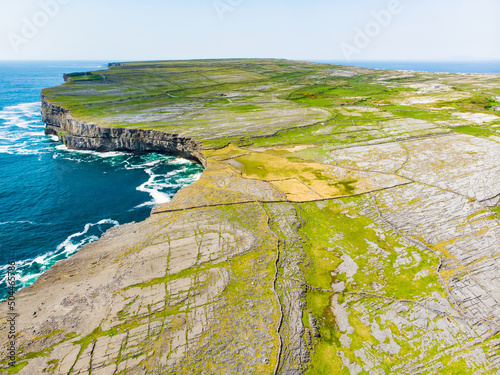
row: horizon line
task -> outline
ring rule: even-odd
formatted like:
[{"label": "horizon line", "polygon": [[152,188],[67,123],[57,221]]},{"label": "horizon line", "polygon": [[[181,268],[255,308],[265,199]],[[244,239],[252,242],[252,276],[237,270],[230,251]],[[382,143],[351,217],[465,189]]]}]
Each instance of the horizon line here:
[{"label": "horizon line", "polygon": [[459,59],[439,59],[435,60],[429,59],[423,59],[419,60],[415,59],[366,59],[350,60],[330,58],[294,58],[272,57],[233,57],[229,58],[225,57],[219,58],[194,58],[150,59],[138,60],[130,59],[0,59],[0,62],[102,62],[106,61],[113,62],[120,62],[124,63],[129,62],[148,62],[171,61],[224,60],[278,60],[302,61],[319,62],[339,62],[346,63],[369,62],[409,62],[414,63],[418,62],[427,63],[439,63],[466,62],[475,63],[488,62],[492,63],[496,62],[500,63],[500,59],[473,59],[469,58]]}]

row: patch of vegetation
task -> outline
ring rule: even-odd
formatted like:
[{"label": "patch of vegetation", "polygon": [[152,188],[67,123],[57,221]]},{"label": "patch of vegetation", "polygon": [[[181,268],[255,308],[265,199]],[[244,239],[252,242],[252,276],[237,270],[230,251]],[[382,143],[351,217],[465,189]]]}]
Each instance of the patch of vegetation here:
[{"label": "patch of vegetation", "polygon": [[43,369],[43,373],[49,373],[53,374],[57,368],[59,364],[59,360],[55,359],[47,362],[48,367],[47,367]]},{"label": "patch of vegetation", "polygon": [[491,109],[495,102],[490,99],[486,97],[477,95],[472,96],[461,100],[456,101],[442,102],[434,106],[438,108],[447,107],[451,107],[455,108],[460,111],[465,112],[483,112],[487,110]]},{"label": "patch of vegetation", "polygon": [[442,121],[449,120],[450,116],[445,113],[434,111],[429,110],[416,107],[403,106],[399,105],[388,105],[383,107],[383,110],[391,113],[398,117],[408,118],[429,121]]},{"label": "patch of vegetation", "polygon": [[7,369],[9,375],[12,374],[16,374],[20,372],[27,364],[28,366],[28,361],[20,361],[22,362],[17,362],[14,367],[9,367],[8,370]]},{"label": "patch of vegetation", "polygon": [[230,111],[243,113],[254,112],[262,108],[260,106],[252,104],[243,104],[241,105],[236,105],[228,106],[227,109],[228,110]]},{"label": "patch of vegetation", "polygon": [[398,95],[401,90],[394,89],[378,84],[362,82],[355,78],[345,80],[340,80],[327,85],[314,85],[304,88],[298,90],[289,95],[288,99],[312,106],[321,106],[328,107],[334,105],[355,105],[368,99],[375,100],[383,100]]},{"label": "patch of vegetation", "polygon": [[356,184],[358,180],[349,180],[345,181],[340,181],[334,184],[334,186],[338,188],[342,193],[344,195],[350,195],[354,193],[355,192],[355,188],[354,184]]},{"label": "patch of vegetation", "polygon": [[89,74],[87,75],[81,75],[69,76],[69,78],[71,82],[86,81],[99,81],[104,79],[103,76],[102,76],[98,74]]},{"label": "patch of vegetation", "polygon": [[490,208],[491,211],[495,213],[498,218],[500,219],[500,206],[497,206],[493,208]]},{"label": "patch of vegetation", "polygon": [[[346,198],[338,201],[327,201],[315,203],[301,203],[301,216],[305,223],[300,232],[307,241],[305,248],[307,256],[303,269],[307,282],[310,286],[323,289],[310,289],[307,295],[307,307],[317,319],[321,336],[315,340],[312,364],[308,374],[342,373],[342,362],[338,354],[341,348],[351,361],[360,362],[353,352],[362,348],[367,348],[366,343],[377,344],[369,327],[364,324],[366,317],[358,316],[350,309],[349,322],[354,332],[349,335],[352,341],[348,350],[339,342],[343,333],[338,330],[336,320],[331,306],[333,298],[338,298],[338,303],[342,304],[346,298],[357,298],[346,293],[367,293],[397,299],[421,300],[430,297],[434,291],[446,296],[440,284],[436,270],[438,261],[434,256],[415,247],[404,243],[401,238],[385,233],[371,219],[359,215],[357,206],[365,198]],[[334,295],[326,291],[341,282],[345,283],[345,290]],[[352,274],[339,273],[338,268],[343,264],[349,264],[348,268]],[[392,362],[388,361],[386,369],[390,369],[397,361],[394,357]],[[377,303],[388,304],[388,300],[376,299]]]},{"label": "patch of vegetation", "polygon": [[457,127],[453,128],[453,130],[459,133],[476,136],[489,136],[495,134],[494,132],[489,129],[482,127],[464,126],[460,126],[462,127]]}]

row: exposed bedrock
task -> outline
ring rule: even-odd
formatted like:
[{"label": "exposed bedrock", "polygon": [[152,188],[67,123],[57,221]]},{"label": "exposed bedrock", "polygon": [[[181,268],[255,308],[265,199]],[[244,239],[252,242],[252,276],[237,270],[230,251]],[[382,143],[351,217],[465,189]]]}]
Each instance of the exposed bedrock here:
[{"label": "exposed bedrock", "polygon": [[42,95],[42,105],[41,109],[43,121],[46,125],[45,131],[46,135],[56,135],[69,149],[92,150],[103,152],[110,151],[119,151],[139,153],[155,152],[185,158],[205,165],[205,159],[201,151],[201,146],[191,139],[180,137],[176,134],[169,134],[161,131],[129,128],[105,128],[79,121],[73,118],[68,110],[52,104]]}]

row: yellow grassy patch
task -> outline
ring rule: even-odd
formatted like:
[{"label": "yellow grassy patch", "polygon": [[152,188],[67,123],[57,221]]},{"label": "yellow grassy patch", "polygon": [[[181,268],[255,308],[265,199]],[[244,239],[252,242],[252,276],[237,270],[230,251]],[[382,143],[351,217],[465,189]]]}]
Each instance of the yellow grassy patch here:
[{"label": "yellow grassy patch", "polygon": [[323,164],[312,162],[293,162],[283,157],[267,154],[269,153],[252,153],[234,159],[241,165],[238,169],[245,177],[270,181],[281,190],[286,193],[289,199],[295,201],[306,201],[350,195],[356,194],[356,177],[351,172]]},{"label": "yellow grassy patch", "polygon": [[237,157],[229,164],[246,178],[262,180],[271,182],[287,195],[288,199],[292,201],[307,201],[348,196],[359,194],[378,189],[396,186],[401,184],[408,183],[406,179],[396,176],[371,172],[357,171],[315,162],[295,162],[280,156],[270,154],[266,152],[254,152]]},{"label": "yellow grassy patch", "polygon": [[271,183],[287,195],[287,199],[291,201],[311,201],[323,199],[324,198],[313,191],[307,186],[302,182],[297,179],[292,179],[288,180],[275,181]]}]

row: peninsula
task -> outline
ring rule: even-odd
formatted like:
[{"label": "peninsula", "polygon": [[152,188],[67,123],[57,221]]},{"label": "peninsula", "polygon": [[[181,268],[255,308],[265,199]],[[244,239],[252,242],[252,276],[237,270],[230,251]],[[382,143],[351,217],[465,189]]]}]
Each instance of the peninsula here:
[{"label": "peninsula", "polygon": [[[104,151],[159,152],[200,162],[206,170],[198,181],[178,192],[171,202],[155,207],[147,220],[114,228],[70,258],[56,264],[30,287],[16,293],[18,358],[14,368],[1,361],[4,374],[270,374],[494,374],[500,372],[500,208],[500,157],[499,74],[455,74],[391,71],[283,60],[239,60],[112,63],[107,70],[67,74],[63,85],[42,91],[42,112],[47,134],[55,135],[70,148]],[[0,332],[2,353],[7,352],[7,304],[0,305]]]}]

